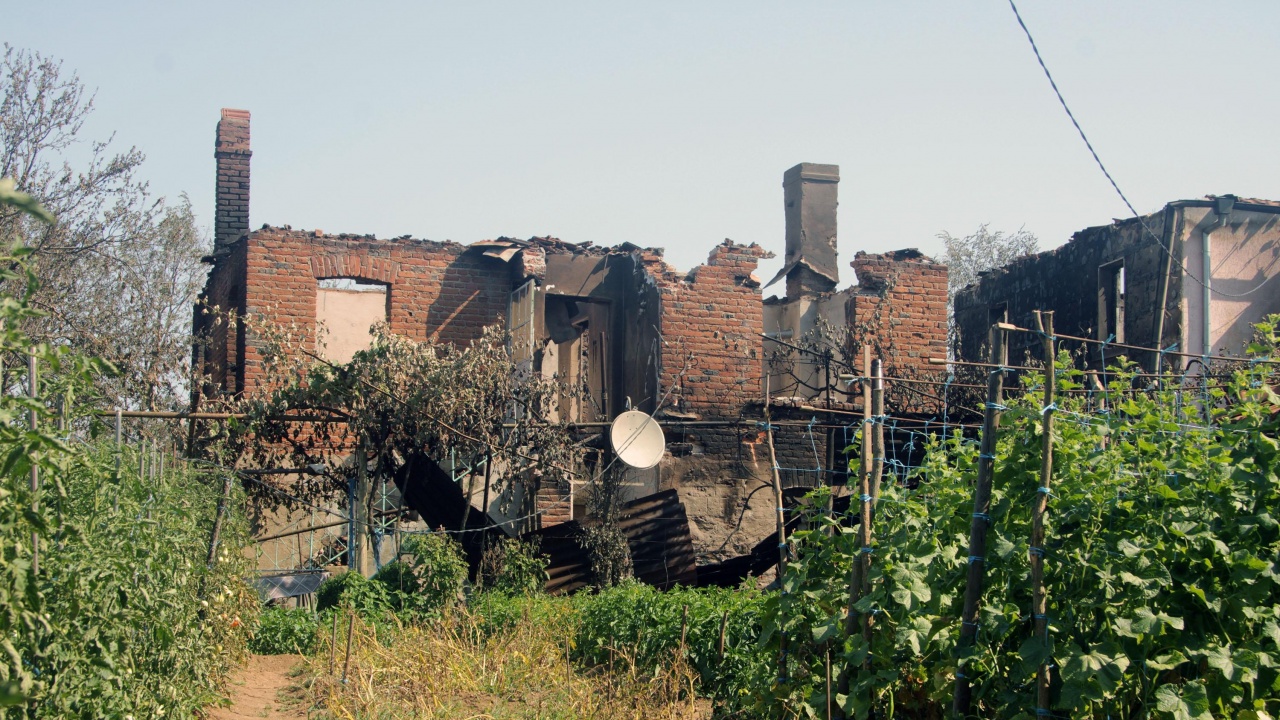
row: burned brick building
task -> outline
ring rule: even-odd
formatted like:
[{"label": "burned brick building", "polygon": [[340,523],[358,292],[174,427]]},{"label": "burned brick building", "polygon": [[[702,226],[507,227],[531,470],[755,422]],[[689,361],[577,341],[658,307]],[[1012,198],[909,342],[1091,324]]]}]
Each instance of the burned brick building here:
[{"label": "burned brick building", "polygon": [[[1238,354],[1252,336],[1252,325],[1270,313],[1280,312],[1280,283],[1269,282],[1280,272],[1280,203],[1225,195],[1167,203],[1162,211],[1076,232],[1068,243],[1056,249],[1020,259],[982,275],[979,281],[956,294],[954,312],[958,338],[956,356],[966,361],[982,361],[989,327],[993,322],[1006,321],[1022,327],[1033,327],[1033,310],[1054,310],[1056,333],[1139,347],[1165,349],[1165,370],[1180,370],[1199,362],[1197,356]],[[1011,337],[1011,356],[1038,353],[1039,342],[1033,335],[1017,334]],[[1126,354],[1151,369],[1160,355],[1129,350]],[[1091,362],[1100,362],[1102,358],[1095,346]]]},{"label": "burned brick building", "polygon": [[[628,408],[644,410],[664,425],[669,453],[654,469],[628,471],[627,497],[637,502],[664,492],[679,500],[700,563],[744,553],[771,531],[774,517],[772,496],[756,491],[769,482],[771,470],[757,424],[765,398],[766,333],[799,339],[819,321],[863,327],[861,340],[923,372],[928,357],[946,352],[946,269],[911,250],[874,256],[859,252],[852,263],[860,285],[837,293],[835,214],[837,167],[805,164],[789,170],[784,179],[787,225],[787,298],[763,302],[756,264],[771,255],[757,245],[724,241],[711,247],[706,263],[684,273],[667,265],[660,249],[624,244],[612,247],[568,243],[552,238],[482,240],[468,245],[403,237],[392,239],[280,227],[249,228],[249,113],[225,109],[217,128],[217,230],[203,302],[242,317],[253,313],[308,328],[323,323],[329,334],[317,353],[340,362],[370,343],[369,325],[385,321],[391,332],[424,342],[465,343],[496,322],[508,330],[513,359],[540,374],[562,378],[586,390],[582,397],[564,400],[560,417],[586,426],[609,422]],[[242,322],[217,323],[198,311],[196,365],[209,379],[201,397],[250,392],[265,379],[258,348]],[[585,504],[578,487],[545,487],[513,508],[495,496],[482,512],[497,521],[533,509],[535,530],[581,519]],[[827,471],[833,469],[827,440],[799,433],[778,439],[779,461],[811,466],[818,441]],[[847,384],[829,374],[825,381],[841,391],[808,393],[799,404],[854,408]],[[769,394],[803,395],[775,384]],[[478,490],[469,502],[483,506]]]}]

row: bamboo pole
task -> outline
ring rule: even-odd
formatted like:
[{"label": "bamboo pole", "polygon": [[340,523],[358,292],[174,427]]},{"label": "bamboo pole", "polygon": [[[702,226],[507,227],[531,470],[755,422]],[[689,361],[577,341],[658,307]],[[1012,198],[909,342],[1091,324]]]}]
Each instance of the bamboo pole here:
[{"label": "bamboo pole", "polygon": [[[1056,382],[1056,361],[1053,312],[1035,312],[1037,328],[1042,335],[1045,355],[1045,375],[1042,436],[1042,458],[1039,487],[1033,502],[1033,520],[1030,552],[1030,563],[1033,595],[1032,608],[1035,632],[1035,637],[1043,637],[1048,642],[1047,598],[1044,583],[1044,562],[1045,520],[1053,467],[1053,438]],[[1047,660],[1040,663],[1037,673],[1037,715],[1048,712],[1050,703],[1050,674]]]},{"label": "bamboo pole", "polygon": [[[974,508],[970,531],[968,571],[959,643],[961,650],[973,644],[976,638],[979,607],[981,598],[985,567],[986,537],[990,519],[989,515],[993,468],[1003,388],[1004,364],[1007,360],[1006,331],[993,324],[989,332],[990,366],[994,368],[988,375],[987,394],[980,453],[974,492]],[[953,713],[958,718],[968,717],[971,700],[971,686],[962,661],[957,666]]]}]

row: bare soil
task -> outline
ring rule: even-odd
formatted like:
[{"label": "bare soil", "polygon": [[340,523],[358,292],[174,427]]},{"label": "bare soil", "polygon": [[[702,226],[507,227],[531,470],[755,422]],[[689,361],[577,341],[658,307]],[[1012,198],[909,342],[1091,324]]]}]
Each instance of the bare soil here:
[{"label": "bare soil", "polygon": [[289,673],[301,662],[300,655],[251,655],[246,666],[234,673],[230,686],[230,707],[210,708],[208,720],[242,720],[246,719],[299,720],[305,718],[305,713],[299,711],[284,691],[296,683]]}]

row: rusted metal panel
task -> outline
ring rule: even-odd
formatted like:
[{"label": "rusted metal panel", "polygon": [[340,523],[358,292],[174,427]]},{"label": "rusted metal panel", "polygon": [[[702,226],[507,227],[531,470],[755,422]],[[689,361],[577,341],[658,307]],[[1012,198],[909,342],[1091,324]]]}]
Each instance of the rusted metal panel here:
[{"label": "rusted metal panel", "polygon": [[[640,498],[625,505],[616,524],[627,540],[633,563],[635,578],[664,590],[679,584],[694,585],[697,581],[696,558],[687,517],[677,492],[673,489]],[[541,544],[541,552],[549,561],[546,591],[554,593],[566,593],[589,586],[592,580],[589,551],[581,543],[584,524],[572,521],[528,534],[530,538],[537,538]]]}]

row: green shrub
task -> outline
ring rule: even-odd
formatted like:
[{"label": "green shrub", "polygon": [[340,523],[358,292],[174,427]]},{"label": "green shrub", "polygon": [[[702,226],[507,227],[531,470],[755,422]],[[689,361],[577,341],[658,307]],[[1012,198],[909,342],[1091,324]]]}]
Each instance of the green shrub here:
[{"label": "green shrub", "polygon": [[[621,653],[635,661],[640,668],[650,671],[669,665],[680,646],[681,630],[686,606],[687,614],[685,656],[698,672],[702,683],[700,691],[727,701],[733,708],[750,699],[753,691],[768,674],[765,656],[757,647],[764,596],[755,590],[712,588],[675,588],[665,592],[635,581],[627,581],[594,595],[580,594],[574,598],[580,610],[576,642],[578,659],[588,664],[608,665],[611,653]],[[724,658],[719,655],[720,624],[727,615]]]},{"label": "green shrub", "polygon": [[487,590],[516,595],[528,595],[541,591],[548,578],[547,569],[548,561],[539,554],[537,545],[533,542],[502,538],[489,547],[481,561],[482,586]]},{"label": "green shrub", "polygon": [[460,544],[449,536],[441,533],[409,535],[402,545],[402,551],[408,558],[404,569],[396,568],[395,581],[401,588],[412,581],[412,590],[404,590],[403,606],[409,613],[420,616],[434,615],[455,604],[461,599],[468,572],[468,566]]},{"label": "green shrub", "polygon": [[318,620],[316,614],[305,608],[290,609],[274,607],[265,609],[260,615],[258,627],[250,639],[249,644],[250,651],[259,654],[273,655],[294,653],[303,654],[310,654],[315,648]]},{"label": "green shrub", "polygon": [[322,611],[332,608],[341,608],[351,610],[366,616],[373,616],[381,614],[392,609],[392,598],[386,584],[365,577],[359,572],[348,571],[326,579],[316,591],[316,610]]}]

